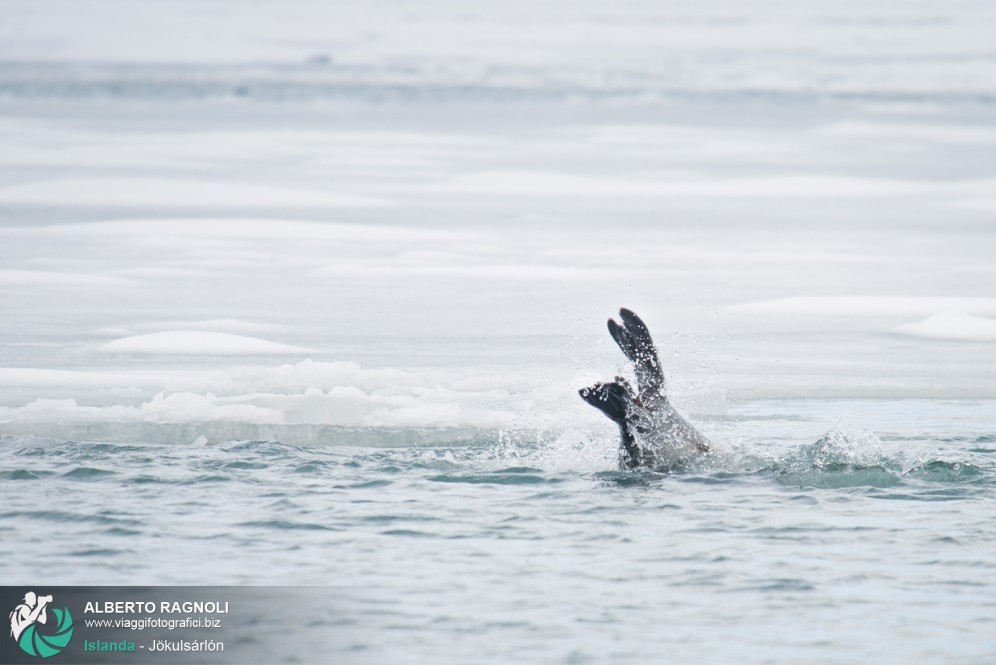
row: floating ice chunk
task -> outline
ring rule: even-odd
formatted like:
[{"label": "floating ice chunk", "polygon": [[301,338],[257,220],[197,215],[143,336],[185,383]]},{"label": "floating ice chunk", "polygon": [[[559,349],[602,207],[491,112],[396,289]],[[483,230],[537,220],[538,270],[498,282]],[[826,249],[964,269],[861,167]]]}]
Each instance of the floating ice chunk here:
[{"label": "floating ice chunk", "polygon": [[934,339],[973,341],[996,341],[996,320],[975,316],[958,310],[949,310],[940,312],[918,323],[907,324],[897,327],[896,331],[906,335]]},{"label": "floating ice chunk", "polygon": [[435,427],[447,426],[467,420],[459,405],[452,403],[437,403],[390,409],[379,410],[372,413],[366,418],[366,424],[374,426],[412,426]]},{"label": "floating ice chunk", "polygon": [[367,391],[406,388],[419,385],[421,382],[417,374],[394,368],[367,369],[352,361],[318,362],[308,359],[294,364],[285,364],[275,368],[264,367],[248,368],[240,368],[232,371],[231,378],[236,385],[251,386],[260,391],[273,390],[281,390],[290,392],[303,391],[312,386],[328,390],[338,387],[349,387],[354,386]]},{"label": "floating ice chunk", "polygon": [[107,343],[99,347],[99,351],[112,353],[190,355],[277,355],[311,353],[311,349],[235,334],[205,331],[175,330],[127,337]]},{"label": "floating ice chunk", "polygon": [[220,420],[240,422],[263,423],[280,423],[284,419],[280,410],[248,404],[217,404],[217,398],[212,394],[203,395],[187,392],[169,394],[159,393],[152,400],[141,405],[140,410],[142,418],[148,422],[207,422]]}]

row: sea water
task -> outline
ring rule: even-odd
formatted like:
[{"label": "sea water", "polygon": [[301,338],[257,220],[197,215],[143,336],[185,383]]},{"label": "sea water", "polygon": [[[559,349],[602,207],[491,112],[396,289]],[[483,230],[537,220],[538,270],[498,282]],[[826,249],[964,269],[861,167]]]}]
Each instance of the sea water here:
[{"label": "sea water", "polygon": [[[73,2],[8,2],[0,28],[0,576],[5,584],[302,585],[326,587],[350,619],[322,627],[341,637],[334,662],[990,662],[994,661],[996,438],[996,138],[990,9],[967,2],[915,5],[878,1],[820,7],[794,4],[520,3],[461,5],[111,3],[87,10]],[[618,471],[616,426],[578,399],[577,389],[630,371],[604,326],[621,305],[637,310],[655,334],[675,405],[714,442],[714,453],[673,475]]]}]

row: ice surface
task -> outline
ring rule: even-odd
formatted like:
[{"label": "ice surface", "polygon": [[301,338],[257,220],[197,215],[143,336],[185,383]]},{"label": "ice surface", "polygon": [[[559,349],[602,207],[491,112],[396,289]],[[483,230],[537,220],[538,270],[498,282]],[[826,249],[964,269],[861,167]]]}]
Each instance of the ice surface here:
[{"label": "ice surface", "polygon": [[242,335],[217,332],[182,330],[171,330],[141,335],[131,336],[112,341],[101,345],[98,350],[105,353],[174,355],[280,355],[310,353],[309,349]]},{"label": "ice surface", "polygon": [[422,188],[440,193],[510,195],[550,197],[652,197],[751,198],[777,197],[782,199],[795,198],[883,197],[931,195],[939,191],[948,191],[970,196],[994,191],[996,180],[937,183],[932,181],[914,181],[818,176],[789,176],[729,179],[706,181],[664,176],[654,180],[592,178],[559,173],[524,171],[501,171],[455,177],[447,182]]},{"label": "ice surface", "polygon": [[728,402],[757,398],[995,397],[996,361],[985,352],[989,321],[996,316],[991,198],[996,176],[991,99],[996,90],[989,54],[994,12],[965,1],[936,6],[880,1],[833,5],[711,3],[701,7],[648,3],[545,5],[517,2],[466,8],[441,0],[388,12],[366,3],[255,3],[251,12],[226,3],[12,2],[0,23],[0,340],[0,399],[6,422],[207,422],[216,417],[270,425],[583,428],[614,436],[575,396],[578,387],[628,369],[604,331],[604,320],[625,305],[650,322],[678,403],[692,413],[722,415]]},{"label": "ice surface", "polygon": [[908,324],[897,327],[897,331],[910,336],[947,340],[986,341],[996,341],[996,320],[972,315],[965,312],[956,310],[940,312],[920,322]]},{"label": "ice surface", "polygon": [[[277,333],[286,331],[286,326],[227,318],[229,319],[215,319],[195,321],[158,321],[135,323],[131,327],[144,330],[181,329],[186,330],[202,330],[227,333]],[[117,335],[119,333],[109,331],[109,334]]]},{"label": "ice surface", "polygon": [[[326,425],[357,427],[468,427],[485,429],[531,427],[564,429],[578,420],[569,408],[576,398],[572,392],[562,390],[563,381],[504,375],[466,377],[452,370],[416,373],[389,369],[367,369],[353,362],[320,362],[304,360],[289,365],[244,365],[223,370],[152,370],[111,373],[14,368],[0,369],[0,391],[19,389],[51,393],[66,390],[86,398],[35,399],[23,405],[0,409],[0,424],[91,422],[144,423],[210,423],[217,420],[255,424]],[[225,345],[212,353],[228,353],[229,344],[251,347],[235,335],[222,335],[219,341]],[[148,352],[168,353],[189,347],[156,341]],[[582,413],[582,420],[598,422],[594,413]],[[243,354],[267,353],[242,348]]]},{"label": "ice surface", "polygon": [[240,205],[246,206],[291,208],[300,207],[360,206],[378,205],[382,202],[366,198],[323,192],[287,189],[255,184],[233,183],[215,183],[198,180],[151,178],[113,178],[91,179],[80,178],[76,179],[30,182],[0,188],[0,204],[96,205],[117,206],[131,206],[135,205],[209,207]]},{"label": "ice surface", "polygon": [[[120,70],[133,63],[156,64],[164,95],[181,65],[200,64],[202,72],[189,79],[195,94],[219,78],[239,77],[244,94],[275,79],[351,87],[472,86],[558,92],[564,90],[623,91],[632,98],[665,90],[868,96],[904,95],[908,100],[932,94],[985,97],[993,92],[991,41],[996,16],[989,6],[967,0],[913,4],[886,0],[821,4],[766,0],[748,5],[725,0],[691,8],[684,3],[651,3],[635,0],[614,3],[610,13],[600,1],[534,4],[523,0],[475,5],[473,12],[456,0],[435,0],[401,8],[358,0],[335,2],[253,2],[252,11],[238,11],[231,3],[196,0],[151,3],[104,0],[82,4],[68,0],[8,0],[0,30],[0,59],[44,65],[88,63],[65,72],[76,85],[92,77],[98,87],[112,81],[127,95]],[[50,67],[34,74],[32,83],[58,87],[65,80]]]},{"label": "ice surface", "polygon": [[156,385],[160,382],[158,377],[142,377],[131,374],[28,368],[9,368],[0,368],[0,386],[9,388],[18,387],[31,389],[44,388],[70,388],[75,389],[129,387],[148,384]]},{"label": "ice surface", "polygon": [[933,297],[929,296],[822,296],[818,297],[797,297],[732,305],[725,308],[732,312],[740,312],[840,316],[856,316],[860,317],[877,316],[901,316],[922,315],[946,308],[979,314],[996,314],[996,298]]},{"label": "ice surface", "polygon": [[131,282],[125,278],[111,276],[41,270],[24,270],[13,269],[9,270],[0,270],[0,284],[8,288],[52,286],[56,287],[69,288],[89,286],[94,287],[110,287],[127,285]]}]

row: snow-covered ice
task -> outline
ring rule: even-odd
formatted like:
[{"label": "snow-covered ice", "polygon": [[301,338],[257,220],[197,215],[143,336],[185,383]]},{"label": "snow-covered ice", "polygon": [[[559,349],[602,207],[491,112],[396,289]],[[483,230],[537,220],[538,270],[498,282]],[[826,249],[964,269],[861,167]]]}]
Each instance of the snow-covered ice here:
[{"label": "snow-covered ice", "polygon": [[[222,3],[10,1],[0,26],[0,383],[5,419],[212,419],[222,399],[250,421],[334,425],[548,426],[576,419],[573,390],[619,359],[602,332],[603,320],[622,304],[638,310],[657,334],[677,399],[702,412],[722,411],[727,400],[794,397],[996,397],[991,325],[996,313],[993,218],[996,69],[986,58],[996,14],[967,1],[935,6],[879,1],[832,5],[718,2],[694,9],[667,3],[622,2],[609,13],[599,3],[479,5],[471,12],[445,0],[385,13],[369,3],[253,3],[253,12]],[[280,368],[308,363],[383,373],[383,382],[281,383]]]}]

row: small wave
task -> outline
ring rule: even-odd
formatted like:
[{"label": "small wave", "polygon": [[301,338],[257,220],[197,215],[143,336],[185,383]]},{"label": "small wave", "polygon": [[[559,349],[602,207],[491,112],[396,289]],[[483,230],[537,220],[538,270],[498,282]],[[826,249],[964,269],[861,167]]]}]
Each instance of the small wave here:
[{"label": "small wave", "polygon": [[223,464],[221,468],[241,470],[257,470],[269,468],[269,465],[261,462],[236,461]]},{"label": "small wave", "polygon": [[231,442],[223,445],[223,449],[226,453],[239,454],[251,454],[257,456],[283,458],[287,456],[305,452],[304,448],[277,440],[242,440]]},{"label": "small wave", "polygon": [[115,556],[127,553],[127,550],[122,550],[102,548],[97,548],[95,549],[89,549],[70,552],[68,556],[79,557],[108,557]]},{"label": "small wave", "polygon": [[760,444],[741,442],[728,450],[720,451],[714,459],[712,473],[699,479],[700,482],[719,481],[726,478],[757,474],[771,477],[781,485],[829,489],[862,488],[893,488],[914,483],[966,483],[985,478],[985,470],[973,463],[940,459],[935,452],[921,452],[912,460],[902,454],[888,453],[877,435],[853,428],[846,419],[839,419],[825,435],[813,443],[795,447],[777,454],[767,453]]},{"label": "small wave", "polygon": [[959,462],[950,462],[942,460],[933,460],[913,467],[904,474],[908,477],[933,482],[957,482],[976,479],[983,475],[982,469],[972,464]]},{"label": "small wave", "polygon": [[826,489],[837,489],[853,487],[872,487],[883,488],[896,486],[902,483],[902,479],[894,473],[881,466],[858,466],[846,464],[834,464],[823,466],[814,466],[807,469],[780,469],[775,471],[774,476],[777,482],[784,485],[812,487]]},{"label": "small wave", "polygon": [[270,529],[285,530],[304,530],[327,531],[336,531],[337,529],[321,524],[289,521],[285,520],[266,520],[264,521],[252,521],[240,523],[236,526]]},{"label": "small wave", "polygon": [[761,580],[751,584],[731,589],[728,591],[732,593],[747,591],[752,593],[757,592],[806,592],[813,591],[817,588],[812,584],[802,579],[781,578],[779,579]]},{"label": "small wave", "polygon": [[593,474],[595,478],[607,484],[623,487],[647,487],[659,484],[668,475],[654,472],[626,471],[606,471]]},{"label": "small wave", "polygon": [[432,521],[438,521],[437,517],[421,515],[372,515],[361,518],[362,522],[377,524],[390,524],[399,522]]},{"label": "small wave", "polygon": [[69,479],[86,481],[97,480],[110,476],[116,475],[116,472],[103,469],[87,467],[78,467],[62,474],[62,477]]},{"label": "small wave", "polygon": [[179,484],[188,485],[196,485],[202,483],[231,482],[233,480],[231,477],[219,475],[205,475],[183,481]]},{"label": "small wave", "polygon": [[129,484],[142,485],[175,484],[177,481],[144,474],[129,479],[124,482]]},{"label": "small wave", "polygon": [[918,461],[911,466],[905,465],[901,459],[896,459],[883,455],[873,464],[854,464],[842,462],[807,464],[808,459],[806,455],[801,458],[784,460],[768,469],[778,483],[785,485],[828,489],[856,487],[889,488],[907,484],[911,482],[930,483],[962,483],[975,481],[984,477],[983,469],[973,464],[935,459]]},{"label": "small wave", "polygon": [[541,469],[523,466],[521,467],[509,467],[495,471],[495,473],[506,474],[519,474],[542,473]]},{"label": "small wave", "polygon": [[374,489],[388,486],[392,484],[391,480],[381,479],[364,481],[347,485],[337,485],[336,488],[353,489]]},{"label": "small wave", "polygon": [[996,435],[987,434],[985,435],[979,435],[972,440],[973,445],[975,446],[969,449],[970,452],[982,453],[986,454],[996,452],[996,448],[986,446],[985,444],[991,444],[996,443]]},{"label": "small wave", "polygon": [[556,483],[561,481],[558,479],[545,477],[520,471],[510,473],[466,474],[457,475],[449,474],[431,476],[427,479],[434,482],[449,483],[489,484],[504,485],[526,485]]},{"label": "small wave", "polygon": [[5,471],[0,474],[0,478],[7,480],[39,480],[54,475],[54,472],[46,471],[35,471],[24,469],[19,469],[17,470]]},{"label": "small wave", "polygon": [[59,522],[91,522],[101,524],[140,526],[142,522],[135,519],[114,517],[109,515],[99,514],[86,515],[59,511],[16,511],[0,514],[0,519],[22,517],[46,521]]},{"label": "small wave", "polygon": [[321,460],[313,460],[297,466],[293,469],[294,473],[303,474],[315,474],[327,472],[333,465]]}]

